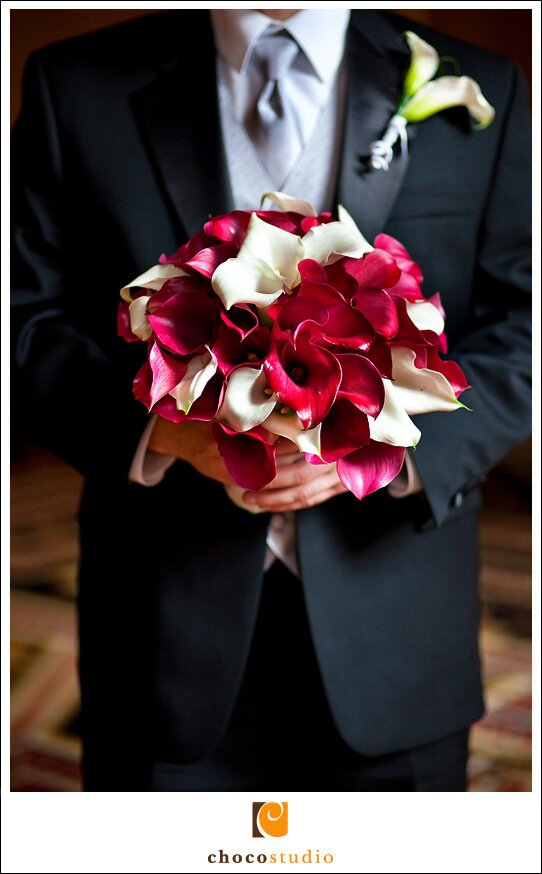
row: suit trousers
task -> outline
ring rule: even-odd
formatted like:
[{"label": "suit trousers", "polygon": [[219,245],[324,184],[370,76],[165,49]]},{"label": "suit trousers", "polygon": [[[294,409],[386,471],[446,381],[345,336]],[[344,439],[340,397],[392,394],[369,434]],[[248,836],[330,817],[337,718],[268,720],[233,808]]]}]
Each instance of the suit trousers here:
[{"label": "suit trousers", "polygon": [[153,764],[150,791],[465,791],[470,725],[428,744],[379,756],[364,756],[348,746],[338,733],[327,700],[312,641],[301,582],[277,559],[265,575],[258,615],[248,660],[238,696],[225,733],[217,747],[201,760],[183,765],[157,759]]}]

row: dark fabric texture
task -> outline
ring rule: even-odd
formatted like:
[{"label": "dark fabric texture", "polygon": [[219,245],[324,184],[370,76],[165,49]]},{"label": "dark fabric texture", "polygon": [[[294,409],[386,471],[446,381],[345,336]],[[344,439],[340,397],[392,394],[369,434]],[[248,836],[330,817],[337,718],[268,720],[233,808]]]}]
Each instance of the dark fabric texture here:
[{"label": "dark fabric texture", "polygon": [[279,560],[266,573],[246,670],[227,730],[217,747],[197,762],[179,765],[158,758],[153,764],[150,787],[151,791],[339,791],[466,791],[469,725],[447,736],[423,746],[378,756],[365,756],[352,750],[338,734],[328,703],[314,651],[301,584]]},{"label": "dark fabric texture", "polygon": [[[228,723],[247,660],[259,602],[268,515],[252,516],[232,506],[220,485],[177,461],[156,488],[127,483],[127,473],[148,414],[131,395],[131,381],[146,351],[115,336],[119,288],[199,230],[206,217],[232,208],[218,118],[212,33],[207,11],[184,10],[162,13],[51,46],[32,55],[25,74],[23,110],[13,132],[13,414],[23,431],[86,475],[81,512],[81,568],[78,601],[85,788],[127,791],[146,787],[158,745],[166,762],[194,763],[216,746]],[[462,397],[473,410],[419,416],[422,438],[414,454],[426,493],[395,501],[384,489],[359,502],[349,493],[297,514],[302,575],[311,632],[333,718],[343,740],[360,755],[384,755],[438,741],[484,714],[478,643],[479,616],[477,522],[481,480],[530,430],[530,121],[524,80],[514,63],[390,14],[354,10],[348,33],[348,85],[345,127],[337,196],[369,238],[383,230],[398,237],[424,269],[426,295],[440,291],[446,312],[450,354],[463,368],[473,388]],[[364,171],[369,143],[381,135],[397,101],[408,57],[400,32],[408,27],[460,64],[462,72],[476,78],[497,115],[486,131],[473,131],[465,109],[449,109],[411,128],[409,160],[392,163],[389,173]]]}]

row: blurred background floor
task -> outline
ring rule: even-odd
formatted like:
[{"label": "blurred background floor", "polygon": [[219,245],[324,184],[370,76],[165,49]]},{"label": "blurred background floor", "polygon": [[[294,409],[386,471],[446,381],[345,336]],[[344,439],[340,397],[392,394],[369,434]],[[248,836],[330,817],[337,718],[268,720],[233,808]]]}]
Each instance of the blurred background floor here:
[{"label": "blurred background floor", "polygon": [[[12,467],[11,723],[12,791],[81,791],[76,621],[75,610],[77,547],[77,508],[82,486],[80,475],[57,459],[34,446],[22,448]],[[514,451],[484,484],[484,504],[481,519],[482,568],[480,584],[483,612],[481,647],[487,714],[472,727],[469,767],[469,791],[531,791],[531,446],[530,441]]]}]

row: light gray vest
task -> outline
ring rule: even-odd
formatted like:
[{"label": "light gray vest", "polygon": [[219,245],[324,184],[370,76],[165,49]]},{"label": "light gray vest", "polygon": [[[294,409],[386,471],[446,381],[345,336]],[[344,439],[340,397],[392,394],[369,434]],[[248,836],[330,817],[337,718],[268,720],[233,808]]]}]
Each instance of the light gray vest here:
[{"label": "light gray vest", "polygon": [[[327,103],[321,111],[313,133],[290,172],[282,187],[283,192],[295,197],[307,200],[320,212],[332,209],[339,165],[345,97],[345,66],[343,62],[339,69]],[[276,189],[260,159],[244,127],[236,118],[222,68],[222,62],[218,58],[218,89],[220,113],[230,182],[235,209],[259,210],[261,197],[266,192]],[[271,208],[269,201],[264,207]]]}]

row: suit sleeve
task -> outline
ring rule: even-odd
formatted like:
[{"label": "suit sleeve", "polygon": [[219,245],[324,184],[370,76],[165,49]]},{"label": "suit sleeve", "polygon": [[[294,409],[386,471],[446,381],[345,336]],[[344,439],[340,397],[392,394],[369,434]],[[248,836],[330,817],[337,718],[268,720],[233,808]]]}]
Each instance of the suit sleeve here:
[{"label": "suit sleeve", "polygon": [[463,499],[508,452],[528,437],[531,428],[531,123],[525,83],[519,66],[510,62],[511,72],[502,133],[477,246],[478,253],[473,300],[468,329],[447,355],[461,365],[472,388],[460,398],[473,412],[460,409],[450,414],[434,413],[413,417],[423,434],[414,455],[431,510],[428,527],[443,525],[459,509]]},{"label": "suit sleeve", "polygon": [[[60,457],[84,475],[115,477],[126,480],[133,456],[147,421],[147,411],[132,397],[131,386],[113,360],[114,356],[85,329],[84,308],[78,300],[77,276],[84,268],[84,264],[73,265],[68,230],[75,218],[63,177],[65,154],[40,52],[31,56],[25,70],[22,111],[14,127],[11,146],[12,238],[12,392],[14,416],[22,433]],[[89,257],[92,257],[92,241],[89,241]]]}]

